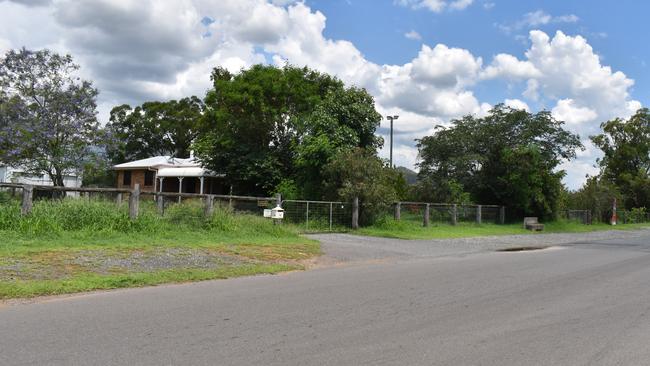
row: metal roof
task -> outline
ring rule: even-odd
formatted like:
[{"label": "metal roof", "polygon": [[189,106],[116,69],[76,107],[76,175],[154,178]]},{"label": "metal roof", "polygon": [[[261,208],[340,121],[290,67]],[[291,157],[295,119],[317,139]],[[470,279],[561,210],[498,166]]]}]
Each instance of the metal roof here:
[{"label": "metal roof", "polygon": [[219,177],[224,176],[199,167],[167,167],[159,169],[157,173],[157,177]]},{"label": "metal roof", "polygon": [[192,158],[174,158],[170,156],[158,156],[124,163],[113,166],[113,169],[144,169],[149,168],[172,167],[200,167],[199,162]]}]

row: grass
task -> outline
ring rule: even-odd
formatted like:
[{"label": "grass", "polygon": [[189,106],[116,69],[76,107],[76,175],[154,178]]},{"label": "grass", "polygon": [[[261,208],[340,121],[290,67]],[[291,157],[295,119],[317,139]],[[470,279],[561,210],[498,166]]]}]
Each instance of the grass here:
[{"label": "grass", "polygon": [[93,290],[143,286],[234,277],[257,274],[268,274],[303,268],[302,261],[321,253],[317,242],[300,236],[298,229],[290,225],[276,225],[258,216],[234,213],[224,208],[218,208],[211,217],[204,217],[202,205],[197,201],[170,206],[162,217],[158,215],[152,203],[142,201],[140,217],[134,221],[129,220],[126,206],[118,207],[113,202],[66,199],[62,201],[36,201],[31,215],[21,218],[19,204],[13,201],[0,202],[0,277],[0,299],[70,293]]},{"label": "grass", "polygon": [[408,220],[395,221],[390,218],[380,221],[372,226],[359,229],[354,234],[403,239],[441,239],[507,235],[515,235],[519,234],[534,235],[541,233],[579,233],[610,230],[629,230],[650,227],[650,224],[632,224],[613,226],[601,223],[590,225],[584,225],[578,222],[560,221],[545,223],[544,231],[538,233],[523,229],[522,224],[511,224],[501,225],[486,223],[480,225],[473,223],[460,223],[455,226],[443,223],[433,223],[427,228],[423,227],[421,221]]}]

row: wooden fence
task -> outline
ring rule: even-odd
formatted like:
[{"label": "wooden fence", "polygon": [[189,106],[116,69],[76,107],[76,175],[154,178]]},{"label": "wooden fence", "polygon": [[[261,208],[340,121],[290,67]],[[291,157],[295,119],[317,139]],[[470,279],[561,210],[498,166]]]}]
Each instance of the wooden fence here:
[{"label": "wooden fence", "polygon": [[141,191],[139,185],[136,183],[134,189],[103,188],[60,187],[4,183],[0,183],[0,188],[18,189],[22,189],[22,195],[21,214],[26,215],[30,214],[32,210],[34,191],[64,192],[93,193],[111,193],[116,195],[116,203],[121,204],[125,195],[128,195],[129,217],[134,221],[138,216],[141,196],[147,195],[155,197],[156,202],[159,213],[162,214],[164,210],[164,197],[170,197],[177,198],[180,200],[184,198],[195,198],[202,199],[204,203],[205,214],[211,214],[214,210],[214,201],[218,199],[228,201],[232,208],[233,201],[276,201],[279,205],[281,202],[280,197],[261,197],[226,195],[199,194],[191,193],[163,192],[157,192]]}]

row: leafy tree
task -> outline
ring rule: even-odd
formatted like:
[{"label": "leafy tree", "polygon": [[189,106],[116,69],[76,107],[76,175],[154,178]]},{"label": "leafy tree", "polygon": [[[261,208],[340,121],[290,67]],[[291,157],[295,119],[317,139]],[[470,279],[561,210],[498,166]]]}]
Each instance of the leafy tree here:
[{"label": "leafy tree", "polygon": [[127,105],[122,105],[112,109],[109,122],[106,127],[108,141],[106,148],[108,156],[113,163],[118,163],[160,155],[167,155],[186,158],[190,155],[191,145],[198,135],[198,130],[204,111],[204,103],[198,98],[193,96],[179,100],[173,100],[165,102],[148,102],[134,108]]},{"label": "leafy tree", "polygon": [[56,186],[63,186],[64,175],[69,172],[80,172],[84,163],[93,153],[91,146],[97,142],[99,127],[96,117],[96,99],[98,92],[89,81],[80,79],[75,73],[79,68],[69,55],[62,56],[48,50],[32,51],[24,49],[18,50],[9,50],[0,61],[0,161],[6,164],[22,166],[34,174],[47,174]]},{"label": "leafy tree", "polygon": [[199,158],[210,169],[225,173],[227,181],[240,193],[255,194],[268,194],[277,191],[291,192],[306,198],[319,198],[323,195],[322,180],[322,169],[339,151],[356,147],[375,149],[383,142],[373,134],[382,117],[374,110],[373,99],[365,90],[345,87],[341,81],[329,75],[305,68],[257,65],[234,75],[222,68],[216,68],[211,76],[215,87],[206,96],[206,116],[203,127],[204,132],[195,145]]},{"label": "leafy tree", "polygon": [[324,173],[326,192],[328,192],[326,199],[341,200],[349,202],[358,196],[360,204],[360,223],[365,225],[372,223],[376,219],[387,212],[393,203],[399,199],[399,193],[396,189],[396,177],[402,175],[389,167],[371,151],[360,148],[340,151],[325,167]]},{"label": "leafy tree", "polygon": [[561,194],[563,171],[557,169],[561,162],[575,157],[575,150],[582,147],[579,137],[563,129],[563,122],[555,120],[550,113],[545,111],[534,114],[521,110],[517,110],[498,104],[483,118],[469,116],[453,121],[450,128],[438,127],[434,135],[418,140],[421,189],[428,188],[429,197],[444,202],[450,199],[466,197],[465,192],[476,202],[508,205],[511,213],[536,215],[549,218],[556,212]]},{"label": "leafy tree", "polygon": [[603,133],[592,137],[592,141],[605,154],[599,161],[602,179],[608,184],[614,185],[624,197],[625,206],[629,208],[636,207],[650,207],[650,111],[645,108],[639,110],[627,120],[617,118],[606,122],[601,125]]},{"label": "leafy tree", "polygon": [[613,200],[615,199],[619,202],[623,203],[623,197],[615,186],[606,180],[604,180],[600,177],[590,177],[578,191],[568,193],[567,202],[567,207],[571,209],[590,210],[594,218],[603,221],[608,221],[611,214]]}]

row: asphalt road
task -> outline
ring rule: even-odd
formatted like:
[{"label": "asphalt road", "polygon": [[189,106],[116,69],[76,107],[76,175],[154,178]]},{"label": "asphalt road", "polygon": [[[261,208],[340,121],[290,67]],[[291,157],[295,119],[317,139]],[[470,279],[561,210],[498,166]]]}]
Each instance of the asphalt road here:
[{"label": "asphalt road", "polygon": [[[650,360],[650,232],[619,235],[617,239],[577,236],[558,247],[528,252],[492,252],[501,243],[511,243],[506,237],[479,245],[435,241],[408,242],[338,236],[322,236],[329,266],[304,272],[99,293],[42,301],[32,304],[6,305],[0,309],[0,365],[501,365],[647,365]],[[546,237],[537,236],[540,246]]]}]

